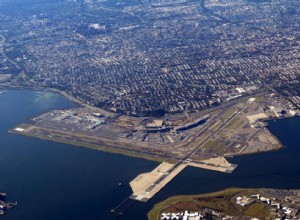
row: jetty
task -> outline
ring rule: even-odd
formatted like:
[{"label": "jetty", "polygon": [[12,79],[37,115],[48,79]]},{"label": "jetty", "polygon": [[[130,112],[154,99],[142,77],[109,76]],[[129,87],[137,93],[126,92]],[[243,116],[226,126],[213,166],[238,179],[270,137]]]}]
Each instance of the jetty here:
[{"label": "jetty", "polygon": [[164,187],[183,170],[188,166],[228,173],[234,172],[238,165],[229,163],[224,157],[217,157],[215,158],[211,158],[207,160],[199,161],[192,162],[192,160],[182,160],[174,164],[166,162],[163,162],[150,172],[140,174],[134,179],[130,182],[130,186],[133,192],[132,195],[127,198],[114,208],[110,211],[120,216],[124,215],[130,208],[134,206],[135,202],[146,202],[152,198],[156,194]]},{"label": "jetty", "polygon": [[152,171],[147,173],[143,173],[139,175],[133,180],[130,183],[133,193],[130,198],[139,201],[146,202],[150,199],[157,193],[174,178],[183,170],[188,166],[206,169],[216,171],[228,173],[232,173],[237,167],[237,165],[229,163],[224,157],[218,157],[214,158],[211,158],[207,160],[192,162],[191,160],[187,160],[181,161],[176,164],[166,163],[168,162],[163,162]]},{"label": "jetty", "polygon": [[130,182],[130,185],[133,191],[131,198],[139,201],[146,202],[151,198],[165,186],[169,182],[187,166],[186,164],[182,164],[178,165],[165,162],[163,162],[151,172],[138,175],[135,179]]}]

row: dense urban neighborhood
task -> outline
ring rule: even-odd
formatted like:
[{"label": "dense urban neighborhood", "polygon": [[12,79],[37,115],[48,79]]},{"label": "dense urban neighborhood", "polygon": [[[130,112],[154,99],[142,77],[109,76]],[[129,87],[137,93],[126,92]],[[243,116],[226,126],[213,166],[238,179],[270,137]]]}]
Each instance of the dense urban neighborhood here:
[{"label": "dense urban neighborhood", "polygon": [[[13,164],[12,176],[21,167],[29,163],[29,173],[20,171],[27,178],[16,175],[23,195],[22,180],[26,179],[31,189],[41,190],[48,195],[36,199],[45,198],[44,205],[51,206],[60,219],[61,213],[77,214],[79,206],[84,220],[89,217],[85,210],[100,212],[92,204],[100,198],[119,200],[119,204],[109,209],[105,206],[101,213],[122,216],[137,202],[148,202],[171,181],[185,169],[203,169],[203,180],[211,178],[206,187],[190,175],[182,181],[189,185],[196,184],[204,192],[221,189],[213,184],[219,181],[223,189],[227,187],[250,187],[242,175],[223,185],[224,178],[240,168],[243,173],[243,164],[236,157],[272,152],[270,157],[289,147],[286,140],[272,132],[272,124],[279,120],[300,116],[300,0],[0,0],[0,90],[3,115],[1,122],[5,128],[0,135],[7,148],[7,153],[2,158],[3,162],[10,155],[19,154],[2,165],[3,170],[7,171],[6,165]],[[195,191],[183,191],[190,195],[176,196],[156,204],[148,214],[148,220],[253,219],[300,219],[300,190],[281,190],[293,189],[282,181],[298,183],[298,178],[284,177],[285,173],[298,176],[299,170],[291,172],[292,168],[299,167],[296,148],[283,155],[284,159],[273,161],[263,160],[274,172],[252,171],[247,174],[254,184],[254,189],[229,188],[222,191],[201,195],[191,195]],[[130,171],[130,182],[111,172],[109,154],[103,155],[105,165],[91,165],[98,169],[95,175],[86,173],[89,159],[80,156],[78,160],[71,160],[65,148],[69,145],[150,160],[160,164],[142,167],[142,160],[126,169],[124,174]],[[59,173],[59,178],[52,177],[50,171],[43,172],[44,165],[35,165],[28,155],[38,149],[42,153],[31,156],[56,167],[52,174]],[[7,202],[6,193],[0,193],[0,215],[6,215],[7,210],[16,206],[18,202]],[[39,147],[29,150],[33,143],[29,137],[61,143],[49,148],[40,147],[47,142],[38,142]],[[50,186],[65,187],[49,200],[48,188],[43,185],[47,180]],[[105,182],[105,178],[95,185],[96,190],[89,193],[95,176],[107,177],[109,173],[116,176]],[[37,210],[43,215],[53,219],[50,210],[35,208],[28,211],[29,217]],[[85,161],[80,167],[85,169],[83,174],[78,173],[76,165],[69,169],[67,165],[79,163]],[[76,175],[76,181],[61,182],[56,180]],[[179,194],[173,186],[171,194],[159,194],[160,201],[168,195]],[[64,167],[71,175],[60,174],[60,167]],[[221,178],[215,178],[211,171],[222,172]],[[23,108],[26,116],[14,119]],[[64,147],[62,152],[51,156],[49,152],[56,151]],[[118,165],[126,167],[127,162],[118,159]],[[18,135],[26,136],[23,147]],[[6,116],[14,121],[5,126]],[[280,165],[283,171],[276,171],[274,164]],[[24,204],[32,199],[31,193],[28,200],[18,200]],[[10,101],[17,103],[7,111]],[[56,96],[55,106],[51,101],[51,95]],[[64,163],[54,164],[61,156]],[[22,150],[14,152],[14,143]],[[133,174],[133,167],[139,167],[138,173]],[[39,177],[36,173],[46,174],[47,178]],[[285,170],[283,163],[292,164]],[[289,161],[288,153],[296,157]],[[262,187],[278,188],[282,189],[258,189]],[[27,209],[20,205],[16,211]],[[22,163],[14,163],[18,156]],[[263,186],[268,181],[276,184]],[[40,172],[30,170],[41,167]],[[299,142],[294,137],[292,145]],[[103,188],[114,184],[115,188]],[[89,195],[80,201],[83,194]],[[83,149],[93,155],[97,153]],[[114,168],[120,173],[124,169]],[[255,185],[257,175],[260,182]],[[41,104],[40,97],[47,103]],[[72,191],[67,187],[74,184]],[[39,183],[34,177],[45,182]],[[35,95],[27,95],[28,90]],[[101,169],[106,174],[98,174]],[[264,180],[265,176],[274,178]],[[72,194],[69,200],[63,200]]]},{"label": "dense urban neighborhood", "polygon": [[61,90],[87,103],[114,112],[138,116],[160,116],[169,113],[198,110],[217,105],[245,94],[254,92],[268,86],[280,91],[298,106],[300,102],[299,91],[299,23],[299,1],[293,0],[289,1],[273,0],[271,5],[266,1],[234,0],[170,0],[92,1],[66,0],[42,4],[22,5],[26,10],[16,13],[8,1],[1,1],[0,18],[0,86],[40,88],[52,88]]}]

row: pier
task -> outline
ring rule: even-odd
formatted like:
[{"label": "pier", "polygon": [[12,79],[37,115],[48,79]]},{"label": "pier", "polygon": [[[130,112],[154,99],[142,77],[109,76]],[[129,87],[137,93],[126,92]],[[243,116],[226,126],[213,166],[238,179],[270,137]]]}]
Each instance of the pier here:
[{"label": "pier", "polygon": [[230,164],[224,157],[219,157],[215,158],[210,158],[210,159],[197,162],[189,162],[188,165],[191,166],[206,169],[211,170],[228,173],[232,173],[237,167],[239,165],[234,164]]},{"label": "pier", "polygon": [[148,173],[144,173],[137,176],[134,180],[130,182],[130,185],[133,191],[131,198],[139,201],[146,202],[150,199],[178,174],[188,165],[182,163],[178,165],[165,162],[163,162],[157,167],[152,171]]},{"label": "pier", "polygon": [[194,162],[187,160],[178,162],[177,164],[173,164],[165,162],[162,163],[158,166],[151,172],[145,173],[138,175],[135,179],[130,182],[130,185],[133,191],[133,193],[130,198],[137,201],[146,202],[150,199],[157,193],[175,177],[184,169],[188,166],[191,166],[206,169],[222,172],[229,173],[233,172],[236,169],[237,165],[231,164],[223,157],[218,157],[216,158],[211,158],[207,160],[200,161]]}]

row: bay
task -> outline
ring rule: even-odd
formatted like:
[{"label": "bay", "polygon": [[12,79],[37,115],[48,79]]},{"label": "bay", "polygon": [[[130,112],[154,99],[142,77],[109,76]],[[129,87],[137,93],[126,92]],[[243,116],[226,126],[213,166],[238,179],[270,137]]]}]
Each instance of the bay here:
[{"label": "bay", "polygon": [[[132,193],[128,183],[140,173],[151,171],[157,164],[155,162],[87,149],[8,133],[8,130],[21,123],[26,122],[35,116],[53,109],[63,109],[77,106],[60,95],[46,92],[42,92],[22,90],[11,90],[0,95],[0,191],[7,192],[9,201],[18,200],[19,206],[0,217],[5,220],[103,220],[116,219],[119,217],[109,212]],[[172,181],[147,203],[135,203],[121,219],[133,220],[138,219],[147,219],[146,214],[156,203],[170,196],[180,194],[196,194],[215,191],[230,187],[246,187],[253,188],[258,187],[281,188],[285,189],[300,188],[300,117],[290,119],[270,121],[270,131],[277,136],[287,148],[280,151],[233,158],[229,161],[240,165],[233,174],[227,174],[194,168],[187,168]],[[117,186],[119,182],[124,183],[122,187]]]},{"label": "bay", "polygon": [[[115,215],[111,214],[110,210],[131,193],[128,183],[140,173],[150,171],[156,166],[154,162],[82,148],[8,133],[7,131],[20,123],[27,121],[32,117],[52,109],[62,109],[76,106],[59,95],[45,92],[25,91],[10,91],[0,94],[0,190],[8,194],[8,201],[17,200],[19,205],[5,214],[1,219],[8,220],[54,220],[98,219],[115,219]],[[125,183],[123,187],[118,186],[119,182]]]}]

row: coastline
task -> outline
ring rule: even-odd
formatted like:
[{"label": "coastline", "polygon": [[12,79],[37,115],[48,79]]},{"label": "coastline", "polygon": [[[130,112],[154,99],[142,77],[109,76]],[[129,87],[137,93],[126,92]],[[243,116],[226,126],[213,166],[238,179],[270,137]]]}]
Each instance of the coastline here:
[{"label": "coastline", "polygon": [[[147,158],[145,159],[150,160],[152,160],[152,157],[151,159]],[[119,152],[114,152],[119,154],[121,153]],[[200,174],[201,172],[201,170],[199,170]],[[55,140],[58,142],[61,142],[59,141]],[[133,155],[129,155],[127,156],[131,156]],[[197,191],[193,191],[196,192],[197,194]],[[79,146],[83,147],[80,145],[79,145]],[[66,143],[69,144],[71,143]],[[74,145],[73,142],[72,144]],[[53,141],[53,140],[52,139],[52,141]],[[123,154],[123,153],[122,152],[122,154]],[[125,153],[125,155],[126,155],[126,154]],[[196,172],[196,171],[195,170],[195,172]],[[197,171],[197,172],[198,172],[199,171]],[[234,187],[234,184],[233,185]],[[146,212],[145,211],[145,213],[146,213]]]},{"label": "coastline", "polygon": [[[223,190],[217,191],[213,191],[212,193],[196,194],[198,193],[191,194],[173,195],[162,200],[155,204],[154,205],[151,210],[147,213],[148,220],[157,220],[161,219],[159,218],[162,212],[167,208],[177,202],[182,202],[184,205],[186,201],[196,199],[194,198],[209,197],[218,196],[223,193],[223,194],[228,190],[241,190],[246,191],[253,190],[274,191],[289,192],[293,191],[300,192],[299,188],[298,186],[289,188],[285,186],[284,188],[276,188],[279,186],[272,188],[264,188],[264,185],[263,187],[255,188],[227,188]],[[284,145],[283,145],[278,136],[275,136],[275,133],[268,129],[271,134],[279,141],[281,145],[280,149],[273,151],[278,151],[283,150],[288,147]],[[279,118],[275,120],[289,119],[296,118],[294,117],[287,117],[285,118]],[[251,154],[246,154],[249,155],[253,155]],[[240,155],[238,156],[242,156],[244,155]],[[275,119],[270,119],[273,120]]]},{"label": "coastline", "polygon": [[[100,137],[97,144],[90,143],[87,141],[71,141],[67,139],[56,137],[52,137],[49,135],[36,134],[28,132],[20,132],[12,129],[8,132],[20,135],[24,135],[46,140],[68,144],[79,147],[83,147],[102,151],[130,156],[138,158],[141,158],[153,161],[160,162],[166,161],[176,163],[176,158],[169,158],[161,156],[156,154],[154,155],[148,154],[135,150],[131,150],[127,146],[133,145],[137,146],[139,143],[131,142],[127,142],[121,143],[115,140],[108,140]],[[70,101],[74,103],[78,104],[78,106],[84,107],[92,111],[111,115],[115,117],[120,115],[116,114],[97,107],[92,106],[70,95],[63,91],[57,89],[47,88],[34,88],[14,87],[10,87],[6,89],[14,89],[18,90],[27,89],[33,91],[41,91],[53,93],[61,95]],[[270,136],[278,142],[276,147],[264,150],[251,152],[246,152],[236,153],[229,155],[224,154],[223,156],[227,158],[244,156],[257,154],[260,153],[266,153],[276,151],[283,150],[285,147],[276,136],[273,135],[267,127],[265,129],[267,130]],[[274,118],[261,120],[263,121],[276,120],[290,118],[296,116],[287,116],[289,117]],[[122,144],[127,147],[122,147]],[[110,142],[107,144],[104,142]],[[28,125],[32,125],[31,123]]]},{"label": "coastline", "polygon": [[[256,152],[243,153],[241,154],[237,153],[234,155],[232,157],[236,157],[249,156],[259,154],[274,152],[280,151],[286,149],[284,148],[288,148],[287,147],[281,144],[280,145],[278,148],[269,150],[262,151]],[[226,158],[230,158],[231,156],[223,156]]]},{"label": "coastline", "polygon": [[[288,190],[284,189],[262,188],[245,188],[231,187],[218,191],[200,194],[190,195],[182,195],[172,196],[154,205],[154,206],[147,214],[148,220],[159,220],[161,215],[169,215],[165,213],[170,213],[170,210],[176,210],[176,213],[181,213],[183,212],[182,208],[187,206],[192,209],[184,209],[190,212],[198,210],[198,211],[207,209],[214,212],[218,212],[218,214],[225,213],[230,216],[234,216],[234,219],[242,219],[252,217],[251,215],[259,215],[259,208],[257,211],[257,206],[253,203],[263,204],[267,208],[263,215],[268,218],[273,215],[271,211],[268,207],[272,207],[276,206],[278,210],[284,206],[288,206],[293,203],[282,203],[286,198],[291,197],[298,198],[300,191],[299,189],[290,189]],[[243,199],[245,203],[241,205],[237,202]],[[272,201],[266,202],[268,198],[272,198]],[[245,211],[253,209],[256,212]],[[252,204],[253,208],[250,208]]]},{"label": "coastline", "polygon": [[43,91],[51,92],[59,94],[63,96],[69,100],[69,101],[74,102],[84,107],[96,112],[102,113],[106,115],[112,116],[117,116],[118,114],[111,112],[101,108],[90,105],[79,99],[74,97],[73,96],[68,94],[67,92],[59,90],[60,89],[56,89],[48,88],[50,89],[45,88]]},{"label": "coastline", "polygon": [[48,92],[61,95],[70,101],[79,105],[80,106],[84,107],[93,111],[101,113],[112,116],[117,116],[118,114],[111,112],[101,108],[90,105],[79,99],[71,95],[64,91],[58,89],[52,88],[37,87],[31,88],[33,87],[14,86],[4,86],[1,88],[11,90],[25,90],[41,92]]},{"label": "coastline", "polygon": [[[13,134],[22,135],[30,137],[38,138],[42,140],[47,140],[60,143],[69,144],[73,146],[80,147],[107,152],[112,153],[120,154],[133,157],[146,159],[151,161],[160,162],[166,161],[176,163],[176,160],[172,160],[170,157],[167,161],[165,157],[159,157],[159,155],[152,156],[148,155],[148,156],[143,153],[128,150],[125,148],[119,147],[117,143],[113,143],[113,141],[110,145],[100,144],[93,144],[86,142],[70,141],[63,139],[51,137],[44,135],[38,135],[31,133],[16,131],[14,127],[13,129],[9,130],[8,132]],[[239,157],[244,156],[254,155],[257,154],[274,152],[283,150],[286,148],[271,132],[271,134],[273,138],[275,137],[278,141],[278,147],[267,150],[255,152],[236,153],[232,155],[224,155],[225,158]]]},{"label": "coastline", "polygon": [[[85,142],[75,142],[69,141],[62,139],[55,138],[43,135],[36,135],[31,133],[19,132],[13,129],[12,129],[8,131],[9,133],[17,135],[21,135],[29,137],[37,138],[41,140],[46,140],[59,143],[67,144],[76,147],[81,147],[89,149],[101,151],[109,153],[119,154],[131,157],[139,158],[148,160],[161,163],[160,162],[166,161],[166,159],[158,156],[153,157],[140,153],[126,150],[116,146],[115,147],[102,145],[97,145]],[[175,161],[169,160],[169,162],[173,162]]]},{"label": "coastline", "polygon": [[186,195],[175,195],[168,198],[154,205],[154,206],[147,214],[147,216],[148,220],[157,220],[161,219],[159,218],[162,211],[172,204],[173,204],[179,201],[186,201],[193,200],[195,197],[200,198],[206,197],[219,196],[229,192],[236,192],[236,193],[240,192],[244,190],[254,190],[256,189],[239,188],[231,187],[233,188],[228,188],[218,191],[214,192],[210,192],[202,194]]}]

